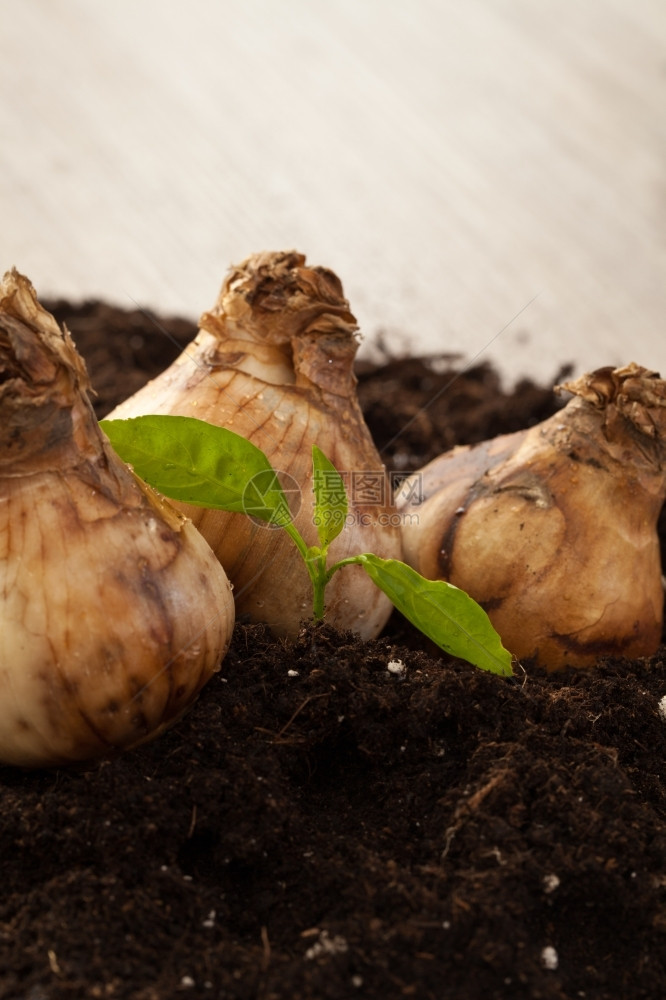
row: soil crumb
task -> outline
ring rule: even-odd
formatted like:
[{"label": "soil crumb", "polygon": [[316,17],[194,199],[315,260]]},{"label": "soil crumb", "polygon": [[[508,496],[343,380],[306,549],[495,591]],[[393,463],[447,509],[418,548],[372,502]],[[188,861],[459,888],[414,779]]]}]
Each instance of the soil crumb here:
[{"label": "soil crumb", "polygon": [[[189,714],[158,741],[120,757],[82,768],[28,772],[0,767],[0,1000],[354,1000],[574,1000],[658,1000],[666,991],[666,649],[650,660],[600,662],[595,670],[550,676],[537,671],[506,681],[441,654],[395,613],[381,638],[368,642],[325,626],[305,626],[295,644],[275,639],[265,627],[238,623],[230,653]],[[507,392],[488,365],[458,371],[450,358],[416,358],[359,367],[359,394],[369,425],[391,469],[408,472],[454,444],[473,442],[541,421],[561,404],[550,389],[524,382]],[[191,323],[95,303],[46,303],[66,323],[89,366],[100,417],[169,363],[196,332]]]}]

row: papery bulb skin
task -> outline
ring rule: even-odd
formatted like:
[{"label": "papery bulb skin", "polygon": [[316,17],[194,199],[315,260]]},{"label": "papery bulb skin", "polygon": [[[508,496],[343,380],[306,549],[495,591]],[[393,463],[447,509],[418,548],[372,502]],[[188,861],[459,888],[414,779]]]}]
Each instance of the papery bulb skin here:
[{"label": "papery bulb skin", "polygon": [[[256,254],[231,270],[223,285],[215,309],[203,315],[197,337],[172,366],[111,413],[110,420],[150,414],[169,414],[195,417],[234,431],[263,449],[277,472],[289,474],[300,488],[300,508],[293,521],[309,545],[318,545],[312,510],[312,444],[316,444],[343,476],[350,498],[349,523],[330,547],[330,562],[368,550],[386,558],[401,558],[400,538],[386,474],[358,405],[353,363],[357,348],[356,324],[337,277],[328,269],[306,266],[304,255],[292,252]],[[243,515],[206,510],[179,503],[213,548],[233,583],[237,614],[268,623],[278,635],[294,636],[312,612],[312,591],[308,574],[290,538],[284,532],[256,524]],[[335,574],[326,591],[326,619],[332,624],[369,638],[377,635],[390,615],[391,605],[360,567],[350,566]]]},{"label": "papery bulb skin", "polygon": [[537,664],[548,669],[594,666],[602,655],[636,657],[652,655],[659,647],[662,629],[663,593],[657,520],[666,495],[666,383],[655,373],[632,363],[620,369],[603,368],[558,388],[575,394],[564,408],[537,426],[470,447],[458,447],[431,462],[403,488],[397,502],[404,516],[403,543],[405,560],[426,577],[446,579],[467,592],[485,608],[505,645],[524,665]]},{"label": "papery bulb skin", "polygon": [[235,616],[230,585],[217,559],[191,523],[138,479],[116,455],[99,428],[88,398],[86,369],[69,336],[39,304],[29,281],[14,270],[4,275],[0,295],[0,762],[23,766],[52,766],[109,755],[154,737],[183,713],[219,666],[230,641]]}]

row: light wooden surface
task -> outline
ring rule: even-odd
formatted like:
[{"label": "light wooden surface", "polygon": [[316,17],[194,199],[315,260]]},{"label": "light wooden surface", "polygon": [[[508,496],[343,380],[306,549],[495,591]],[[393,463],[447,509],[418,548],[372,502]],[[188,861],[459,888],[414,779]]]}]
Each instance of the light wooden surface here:
[{"label": "light wooden surface", "polygon": [[491,356],[510,377],[529,373],[549,381],[563,361],[584,368],[633,360],[666,372],[666,8],[664,0],[336,0],[113,0],[0,0],[0,129],[1,265],[20,267],[43,295],[100,296],[129,307],[134,303],[194,317],[211,305],[227,267],[255,250],[297,248],[338,272],[369,344],[384,330],[392,346],[416,352],[444,350]]}]

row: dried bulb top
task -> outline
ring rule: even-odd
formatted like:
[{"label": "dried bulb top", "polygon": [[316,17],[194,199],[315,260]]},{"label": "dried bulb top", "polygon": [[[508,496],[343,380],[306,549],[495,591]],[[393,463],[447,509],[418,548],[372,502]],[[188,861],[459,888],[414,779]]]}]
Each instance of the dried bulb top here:
[{"label": "dried bulb top", "polygon": [[[39,303],[32,283],[14,268],[6,273],[0,285],[0,465],[11,469],[11,474],[23,474],[26,464],[35,472],[42,460],[52,464],[60,447],[68,447],[75,433],[74,424],[84,437],[89,437],[94,417],[86,395],[89,385],[85,364],[76,351],[70,336]],[[74,407],[77,411],[76,421],[73,414]]]},{"label": "dried bulb top", "polygon": [[75,349],[69,333],[60,329],[53,316],[41,306],[30,281],[14,268],[5,274],[0,285],[0,398],[3,405],[20,391],[22,399],[27,393],[36,405],[46,393],[52,398],[55,390],[69,405],[82,390],[89,390],[89,381],[84,362]]},{"label": "dried bulb top", "polygon": [[231,269],[225,280],[213,310],[202,315],[200,327],[215,337],[221,349],[227,349],[230,343],[237,344],[248,341],[278,350],[288,359],[297,383],[317,386],[333,394],[347,395],[356,383],[351,370],[358,345],[358,325],[345,298],[340,280],[327,268],[306,266],[305,256],[294,251],[257,253]]},{"label": "dried bulb top", "polygon": [[556,392],[564,390],[573,394],[600,417],[604,437],[609,444],[622,446],[630,438],[638,450],[650,463],[660,463],[666,458],[666,380],[660,378],[659,374],[633,362],[620,368],[603,367],[555,387]]},{"label": "dried bulb top", "polygon": [[0,465],[14,475],[37,470],[43,465],[54,466],[74,441],[81,450],[99,447],[99,436],[93,411],[88,398],[89,380],[83,360],[77,352],[67,330],[59,328],[54,318],[39,303],[31,282],[13,268],[5,274],[0,286]]}]

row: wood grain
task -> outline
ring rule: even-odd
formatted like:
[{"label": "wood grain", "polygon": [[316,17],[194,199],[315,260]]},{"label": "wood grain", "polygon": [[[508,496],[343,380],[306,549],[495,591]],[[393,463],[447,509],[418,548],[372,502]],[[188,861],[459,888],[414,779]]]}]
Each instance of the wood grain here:
[{"label": "wood grain", "polygon": [[195,317],[212,303],[227,267],[255,250],[295,247],[338,272],[365,334],[367,351],[382,330],[393,346],[416,352],[442,350],[492,356],[507,374],[553,378],[561,362],[573,361],[577,369],[632,360],[666,371],[666,349],[662,328],[666,307],[666,7],[661,0],[414,0],[408,5],[382,0],[297,0],[280,6],[267,0],[120,0],[108,5],[81,0],[0,0],[4,23],[0,43],[0,183],[2,267],[16,266],[30,276],[41,294],[105,298]]}]

